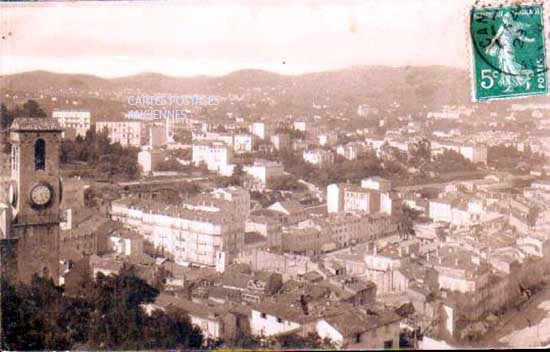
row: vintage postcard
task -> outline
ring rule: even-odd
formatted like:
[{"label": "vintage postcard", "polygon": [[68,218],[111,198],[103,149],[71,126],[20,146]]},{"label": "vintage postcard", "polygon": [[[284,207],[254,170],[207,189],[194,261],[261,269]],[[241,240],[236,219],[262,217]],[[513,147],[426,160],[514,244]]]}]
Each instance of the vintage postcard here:
[{"label": "vintage postcard", "polygon": [[0,1],[0,349],[8,351],[231,350],[325,350],[550,348],[550,100],[548,89],[550,0],[181,0],[183,1]]}]

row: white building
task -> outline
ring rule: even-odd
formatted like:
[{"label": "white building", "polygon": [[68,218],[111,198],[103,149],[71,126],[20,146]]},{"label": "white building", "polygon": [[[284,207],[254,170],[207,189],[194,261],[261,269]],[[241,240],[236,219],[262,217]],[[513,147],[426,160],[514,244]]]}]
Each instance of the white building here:
[{"label": "white building", "polygon": [[462,155],[465,159],[469,160],[473,163],[478,163],[480,162],[486,164],[487,162],[487,147],[483,145],[472,144],[468,144],[462,145],[457,143],[451,142],[444,142],[432,141],[432,154],[437,155],[442,153],[446,150],[451,150]]},{"label": "white building", "polygon": [[391,181],[384,179],[380,177],[376,176],[377,177],[372,177],[364,179],[361,182],[361,186],[362,188],[374,190],[382,192],[389,192],[391,189]]},{"label": "white building", "polygon": [[305,319],[298,309],[292,309],[286,305],[266,302],[252,308],[250,319],[251,334],[258,336],[263,336],[267,337],[282,334],[297,329],[303,325],[302,321]]},{"label": "white building", "polygon": [[282,176],[284,176],[284,168],[282,164],[277,162],[264,160],[256,160],[253,165],[243,166],[243,171],[250,175],[259,181],[263,187],[268,187],[270,181]]},{"label": "white building", "polygon": [[[478,210],[478,205],[474,202],[470,204],[460,204],[464,202],[446,198],[441,198],[439,199],[433,199],[429,201],[429,216],[434,222],[438,221],[445,222],[458,226],[470,225],[474,220],[479,219],[482,214]],[[486,220],[484,216],[482,220]]]},{"label": "white building", "polygon": [[159,163],[164,160],[164,153],[159,150],[143,150],[138,153],[138,163],[141,167],[143,173],[148,174],[152,173],[156,168]]},{"label": "white building", "polygon": [[99,134],[106,129],[111,143],[119,143],[125,147],[130,146],[135,147],[139,147],[144,144],[146,139],[145,130],[142,122],[138,121],[98,121],[96,124],[96,130]]},{"label": "white building", "polygon": [[217,202],[216,206],[168,206],[164,204],[142,199],[128,198],[114,201],[111,207],[111,215],[113,219],[118,221],[142,234],[144,238],[166,254],[174,257],[175,262],[181,265],[187,265],[191,264],[215,267],[225,267],[226,262],[220,265],[219,260],[229,261],[231,256],[244,246],[245,217],[237,211],[231,201],[224,206]]},{"label": "white building", "polygon": [[396,201],[390,192],[381,192],[380,195],[380,212],[388,215],[392,215],[394,211]]},{"label": "white building", "polygon": [[314,165],[318,166],[322,166],[334,163],[334,156],[331,152],[318,148],[311,150],[305,150],[303,153],[303,159],[307,162]]},{"label": "white building", "polygon": [[253,142],[253,136],[249,134],[236,134],[222,133],[199,131],[192,131],[192,138],[193,142],[221,142],[228,146],[232,148],[234,152],[239,154],[242,153],[252,152]]},{"label": "white building", "polygon": [[247,153],[252,152],[253,142],[253,138],[251,135],[247,134],[238,134],[233,136],[233,148],[234,152],[239,154],[242,153]]},{"label": "white building", "polygon": [[77,111],[61,110],[57,110],[52,112],[52,117],[58,120],[59,124],[64,130],[64,137],[66,137],[66,134],[73,134],[74,132],[74,137],[79,136],[84,137],[91,126],[91,113],[88,111]]},{"label": "white building", "polygon": [[440,221],[450,223],[452,222],[452,215],[453,201],[449,199],[433,199],[429,201],[429,217],[435,222]]},{"label": "white building", "polygon": [[206,142],[204,143],[197,143],[192,145],[192,161],[195,166],[197,166],[203,162],[207,165],[208,170],[217,172],[223,175],[231,176],[233,168],[232,161],[232,148],[221,142]]},{"label": "white building", "polygon": [[327,209],[328,213],[338,213],[343,211],[344,207],[344,184],[332,184],[327,187]]},{"label": "white building", "polygon": [[550,181],[544,180],[539,180],[537,181],[533,181],[531,185],[532,190],[533,189],[549,192],[550,190]]},{"label": "white building", "polygon": [[380,178],[376,177],[375,178],[367,179],[361,182],[368,187],[360,187],[348,184],[332,184],[327,187],[327,213],[356,212],[371,214],[380,212],[391,216],[396,205],[394,197],[388,190],[392,187],[385,182],[390,182]]},{"label": "white building", "polygon": [[305,121],[295,121],[293,124],[294,131],[295,130],[303,132],[306,132],[307,125]]},{"label": "white building", "polygon": [[460,147],[460,154],[464,156],[464,158],[469,160],[474,163],[480,163],[487,164],[487,151],[488,151],[486,146],[476,145],[465,145]]},{"label": "white building", "polygon": [[380,193],[375,191],[370,190],[355,186],[348,186],[344,188],[344,206],[343,210],[346,212],[363,212],[369,214],[375,213],[380,211]]},{"label": "white building", "polygon": [[108,241],[109,248],[119,255],[132,256],[139,256],[143,255],[143,239],[138,235],[133,235],[126,234],[115,233],[109,236]]},{"label": "white building", "polygon": [[379,110],[376,108],[372,107],[367,104],[363,104],[359,105],[357,110],[357,114],[362,117],[368,117],[368,116],[373,114],[375,115],[379,113]]},{"label": "white building", "polygon": [[274,130],[274,126],[268,123],[264,122],[254,122],[251,126],[251,133],[256,136],[262,139],[267,139],[273,134]]},{"label": "white building", "polygon": [[354,160],[364,153],[366,149],[364,145],[360,143],[356,142],[351,142],[344,145],[339,145],[336,149],[336,153],[349,160]]}]

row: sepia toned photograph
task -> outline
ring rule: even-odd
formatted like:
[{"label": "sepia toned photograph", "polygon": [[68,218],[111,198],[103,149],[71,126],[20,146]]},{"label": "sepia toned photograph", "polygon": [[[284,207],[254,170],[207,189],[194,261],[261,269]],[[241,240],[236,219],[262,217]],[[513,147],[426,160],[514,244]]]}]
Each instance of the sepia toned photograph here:
[{"label": "sepia toned photograph", "polygon": [[237,0],[61,1],[0,1],[0,349],[4,351],[251,350],[402,350],[550,348],[550,100],[548,82],[550,27],[550,0]]}]

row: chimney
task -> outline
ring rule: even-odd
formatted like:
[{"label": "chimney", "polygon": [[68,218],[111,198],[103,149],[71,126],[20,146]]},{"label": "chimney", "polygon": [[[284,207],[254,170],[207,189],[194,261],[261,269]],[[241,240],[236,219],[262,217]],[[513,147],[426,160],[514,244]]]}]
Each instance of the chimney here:
[{"label": "chimney", "polygon": [[377,255],[377,245],[375,242],[373,249],[373,254],[376,255]]}]

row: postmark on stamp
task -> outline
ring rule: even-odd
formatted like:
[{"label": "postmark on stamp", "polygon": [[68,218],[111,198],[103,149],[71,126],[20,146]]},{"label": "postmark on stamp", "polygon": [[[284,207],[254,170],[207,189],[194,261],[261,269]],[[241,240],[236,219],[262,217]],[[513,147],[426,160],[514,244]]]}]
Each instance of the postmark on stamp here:
[{"label": "postmark on stamp", "polygon": [[470,30],[472,49],[473,97],[477,100],[485,100],[537,95],[543,95],[548,93],[548,83],[544,20],[544,5],[536,3],[531,4],[517,4],[508,6],[488,7],[472,7],[470,14]]}]

